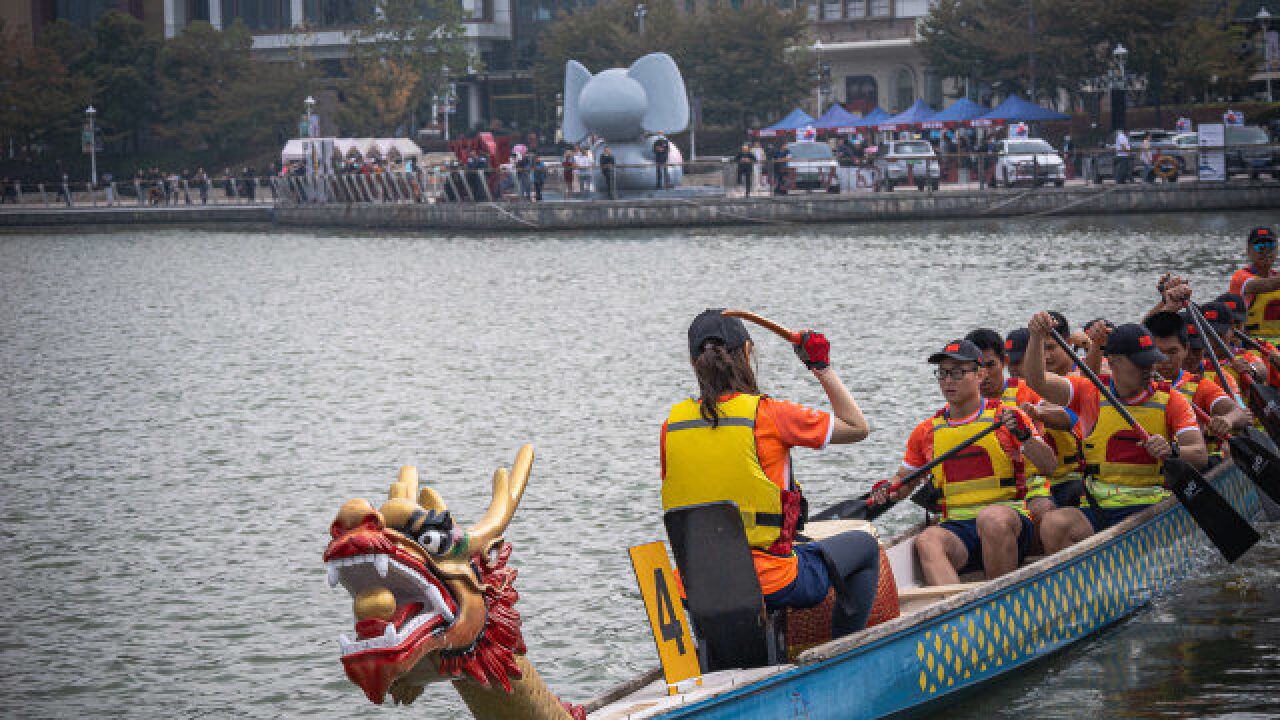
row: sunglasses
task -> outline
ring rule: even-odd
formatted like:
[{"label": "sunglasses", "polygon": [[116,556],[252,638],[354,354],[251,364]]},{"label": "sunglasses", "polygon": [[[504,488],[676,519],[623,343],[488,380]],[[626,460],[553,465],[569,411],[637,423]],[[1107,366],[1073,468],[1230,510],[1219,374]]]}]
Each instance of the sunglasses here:
[{"label": "sunglasses", "polygon": [[934,370],[933,373],[938,380],[944,380],[950,378],[958,380],[963,378],[967,373],[977,373],[978,367],[971,367],[969,368],[959,368],[947,369],[939,368]]},{"label": "sunglasses", "polygon": [[1259,252],[1266,251],[1270,251],[1275,249],[1277,245],[1276,241],[1272,240],[1266,241],[1258,241],[1252,243],[1252,249]]}]

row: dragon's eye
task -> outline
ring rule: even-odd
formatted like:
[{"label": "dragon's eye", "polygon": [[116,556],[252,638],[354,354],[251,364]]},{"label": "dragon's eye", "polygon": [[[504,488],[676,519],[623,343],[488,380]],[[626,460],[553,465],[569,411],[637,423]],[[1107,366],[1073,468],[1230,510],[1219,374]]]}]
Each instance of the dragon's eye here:
[{"label": "dragon's eye", "polygon": [[452,545],[452,534],[436,528],[430,528],[421,533],[417,538],[418,543],[429,553],[433,555],[441,555],[448,551]]}]

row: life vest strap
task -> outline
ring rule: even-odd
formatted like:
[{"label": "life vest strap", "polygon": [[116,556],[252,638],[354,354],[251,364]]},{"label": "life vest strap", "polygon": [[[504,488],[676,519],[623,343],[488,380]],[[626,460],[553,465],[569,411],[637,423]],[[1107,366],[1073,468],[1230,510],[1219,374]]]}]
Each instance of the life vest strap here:
[{"label": "life vest strap", "polygon": [[[668,433],[677,431],[693,429],[709,428],[714,427],[711,421],[702,418],[690,420],[680,421],[672,423],[668,423],[667,430]],[[718,419],[717,426],[731,426],[755,428],[755,419],[747,417],[722,417]]]}]

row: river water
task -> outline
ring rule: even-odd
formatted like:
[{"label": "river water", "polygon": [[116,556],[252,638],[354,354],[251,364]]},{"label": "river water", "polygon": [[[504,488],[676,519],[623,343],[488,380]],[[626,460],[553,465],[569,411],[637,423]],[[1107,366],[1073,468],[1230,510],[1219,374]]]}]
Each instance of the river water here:
[{"label": "river water", "polygon": [[[644,231],[489,238],[157,229],[0,235],[0,536],[8,550],[0,569],[0,697],[7,717],[344,717],[375,712],[340,670],[336,637],[352,627],[349,598],[327,587],[320,558],[334,512],[351,496],[381,502],[400,464],[415,463],[464,522],[476,520],[488,501],[488,477],[526,441],[539,450],[527,495],[510,528],[530,657],[561,696],[580,702],[657,661],[624,548],[663,537],[658,509],[658,427],[670,404],[694,390],[683,335],[691,317],[706,306],[741,306],[830,336],[834,361],[872,421],[873,435],[862,444],[794,454],[815,508],[860,492],[897,466],[909,428],[942,404],[924,356],[978,324],[1009,330],[1040,308],[1061,309],[1075,323],[1100,315],[1133,320],[1152,303],[1160,270],[1184,271],[1204,296],[1221,292],[1239,259],[1246,230],[1270,213],[962,222],[935,229],[915,224]],[[1280,533],[1268,538],[1233,568],[1209,557],[1200,574],[1120,626],[956,706],[949,718],[1253,717],[1280,714]],[[824,407],[820,387],[780,341],[757,332],[762,386],[773,395]],[[437,686],[404,716],[451,717],[464,713],[449,686]],[[889,533],[904,529],[919,516],[906,509],[884,518]]]}]

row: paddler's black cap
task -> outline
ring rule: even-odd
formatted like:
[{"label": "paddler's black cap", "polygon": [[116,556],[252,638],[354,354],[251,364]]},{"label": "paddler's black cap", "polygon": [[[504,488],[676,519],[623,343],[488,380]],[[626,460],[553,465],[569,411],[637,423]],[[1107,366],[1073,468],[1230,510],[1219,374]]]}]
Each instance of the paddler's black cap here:
[{"label": "paddler's black cap", "polygon": [[1243,323],[1246,318],[1246,313],[1247,309],[1243,297],[1237,294],[1228,292],[1220,295],[1214,299],[1214,302],[1221,303],[1227,306],[1232,312],[1237,323]]},{"label": "paddler's black cap", "polygon": [[928,357],[928,363],[937,364],[948,358],[968,362],[981,363],[983,359],[982,353],[974,343],[963,339],[957,339],[949,342],[939,351],[934,353]]},{"label": "paddler's black cap", "polygon": [[1229,307],[1222,303],[1215,301],[1200,306],[1201,313],[1212,329],[1221,337],[1225,338],[1229,336],[1231,331],[1232,311]]},{"label": "paddler's black cap", "polygon": [[1180,310],[1178,314],[1186,326],[1187,342],[1189,348],[1195,350],[1201,350],[1205,349],[1205,340],[1200,334],[1198,328],[1190,316],[1188,309]]},{"label": "paddler's black cap", "polygon": [[1030,330],[1024,327],[1013,330],[1006,336],[1004,345],[1006,354],[1011,363],[1017,363],[1022,361],[1029,343],[1030,337]]},{"label": "paddler's black cap", "polygon": [[1104,350],[1108,356],[1124,355],[1136,365],[1143,367],[1149,367],[1167,358],[1156,347],[1149,331],[1144,326],[1133,323],[1127,323],[1118,326],[1108,337]]},{"label": "paddler's black cap", "polygon": [[1165,338],[1175,338],[1185,345],[1189,345],[1189,331],[1187,325],[1187,319],[1174,312],[1165,311],[1152,314],[1146,318],[1144,324],[1154,337]]},{"label": "paddler's black cap", "polygon": [[745,325],[740,319],[722,315],[723,308],[712,308],[704,311],[695,317],[688,330],[689,350],[692,358],[697,358],[701,353],[704,343],[709,340],[718,340],[723,344],[726,350],[731,351],[742,347],[751,339]]},{"label": "paddler's black cap", "polygon": [[1250,232],[1248,240],[1249,243],[1260,242],[1270,242],[1275,243],[1277,238],[1275,233],[1270,227],[1264,226],[1254,227]]}]

